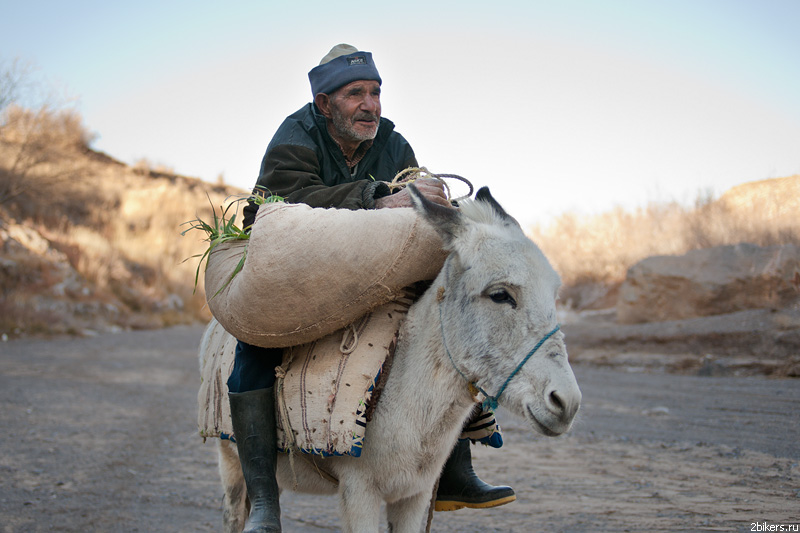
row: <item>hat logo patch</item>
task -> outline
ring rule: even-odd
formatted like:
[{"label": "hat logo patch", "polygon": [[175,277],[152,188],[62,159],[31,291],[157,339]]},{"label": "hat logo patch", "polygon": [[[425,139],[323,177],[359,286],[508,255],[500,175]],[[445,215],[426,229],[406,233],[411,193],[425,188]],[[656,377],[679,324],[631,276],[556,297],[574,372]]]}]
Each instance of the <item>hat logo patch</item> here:
[{"label": "hat logo patch", "polygon": [[361,65],[367,65],[367,61],[366,56],[362,56],[361,55],[357,56],[347,57],[347,62],[348,66]]}]

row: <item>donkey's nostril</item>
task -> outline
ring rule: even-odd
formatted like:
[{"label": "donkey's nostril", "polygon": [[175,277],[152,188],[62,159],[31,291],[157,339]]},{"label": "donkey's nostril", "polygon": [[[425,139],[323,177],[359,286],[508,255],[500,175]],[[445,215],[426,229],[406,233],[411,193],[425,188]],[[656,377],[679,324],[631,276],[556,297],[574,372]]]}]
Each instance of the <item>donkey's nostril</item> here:
[{"label": "donkey's nostril", "polygon": [[555,410],[559,412],[559,413],[563,412],[565,408],[564,404],[562,400],[556,391],[550,392],[550,401]]}]

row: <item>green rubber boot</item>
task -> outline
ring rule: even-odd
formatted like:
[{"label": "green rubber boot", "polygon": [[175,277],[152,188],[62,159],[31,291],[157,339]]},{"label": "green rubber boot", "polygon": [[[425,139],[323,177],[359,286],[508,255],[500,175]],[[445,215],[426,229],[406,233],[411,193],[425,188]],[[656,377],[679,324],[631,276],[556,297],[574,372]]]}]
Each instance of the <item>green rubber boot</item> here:
[{"label": "green rubber boot", "polygon": [[276,479],[277,448],[274,403],[274,387],[239,393],[229,393],[229,398],[234,435],[250,503],[250,515],[245,524],[244,533],[256,533],[281,532],[279,497],[279,491]]}]

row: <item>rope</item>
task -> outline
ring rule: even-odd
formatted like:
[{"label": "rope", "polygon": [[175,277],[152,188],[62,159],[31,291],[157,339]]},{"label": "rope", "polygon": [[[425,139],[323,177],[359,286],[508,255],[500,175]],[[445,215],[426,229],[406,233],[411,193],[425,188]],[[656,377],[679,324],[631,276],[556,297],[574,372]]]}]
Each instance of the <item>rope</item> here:
[{"label": "rope", "polygon": [[[349,325],[350,330],[345,326],[340,347],[340,352],[345,355],[349,355],[353,353],[356,349],[358,347],[359,337],[358,331],[354,323]],[[352,329],[352,344],[348,346],[348,344],[351,340],[350,334]]]},{"label": "rope", "polygon": [[330,482],[338,487],[339,483],[339,479],[329,472],[323,468],[318,465],[314,456],[309,456],[305,454],[301,454],[300,457],[313,466],[314,466],[318,474],[321,478],[326,480]]},{"label": "rope", "polygon": [[496,409],[498,404],[498,400],[508,385],[515,376],[527,362],[534,353],[553,335],[560,330],[560,324],[559,324],[542,338],[534,347],[512,373],[507,379],[499,391],[496,396],[487,396],[487,398],[484,402],[484,407],[488,406],[492,409]]},{"label": "rope", "polygon": [[[473,185],[467,179],[455,174],[437,174],[431,173],[426,167],[409,167],[399,172],[388,185],[391,190],[403,188],[418,179],[428,178],[435,179],[442,183],[445,187],[447,198],[452,202],[457,202],[471,197],[474,190]],[[445,178],[458,180],[468,185],[470,191],[465,195],[456,198],[452,198],[452,194],[449,186],[445,180]]]},{"label": "rope", "polygon": [[425,533],[430,533],[431,529],[438,489],[441,477],[440,476],[435,483],[433,488],[432,495],[429,505]]},{"label": "rope", "polygon": [[[293,477],[293,490],[296,491],[298,487],[298,481],[295,466],[295,461],[296,453],[300,451],[296,443],[294,432],[291,426],[284,393],[284,381],[286,376],[286,372],[292,362],[293,356],[293,351],[290,347],[284,365],[275,368],[278,406],[284,426],[284,433],[287,437],[288,442],[287,451],[289,458],[290,469]],[[299,457],[314,466],[320,477],[338,486],[339,480],[334,476],[319,466],[313,458],[309,458],[304,454],[300,452]]]},{"label": "rope", "polygon": [[284,393],[284,381],[286,376],[286,372],[290,365],[293,358],[293,349],[290,348],[285,358],[284,365],[276,367],[275,371],[276,379],[276,395],[278,402],[279,411],[284,425],[284,433],[287,437],[288,443],[287,451],[289,458],[290,469],[292,473],[294,483],[293,490],[297,491],[298,483],[295,467],[295,454],[299,449],[296,444],[295,436],[290,421]]}]

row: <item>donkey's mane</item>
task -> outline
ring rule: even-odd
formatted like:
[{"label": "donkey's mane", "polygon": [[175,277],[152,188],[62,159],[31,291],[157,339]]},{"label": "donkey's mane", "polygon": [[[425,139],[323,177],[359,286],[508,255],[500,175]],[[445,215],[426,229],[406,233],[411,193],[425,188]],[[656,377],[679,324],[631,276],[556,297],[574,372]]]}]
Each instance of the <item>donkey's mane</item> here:
[{"label": "donkey's mane", "polygon": [[502,217],[493,207],[490,203],[471,199],[467,199],[459,202],[460,212],[465,216],[474,222],[488,224],[492,225],[497,224],[502,224]]}]

